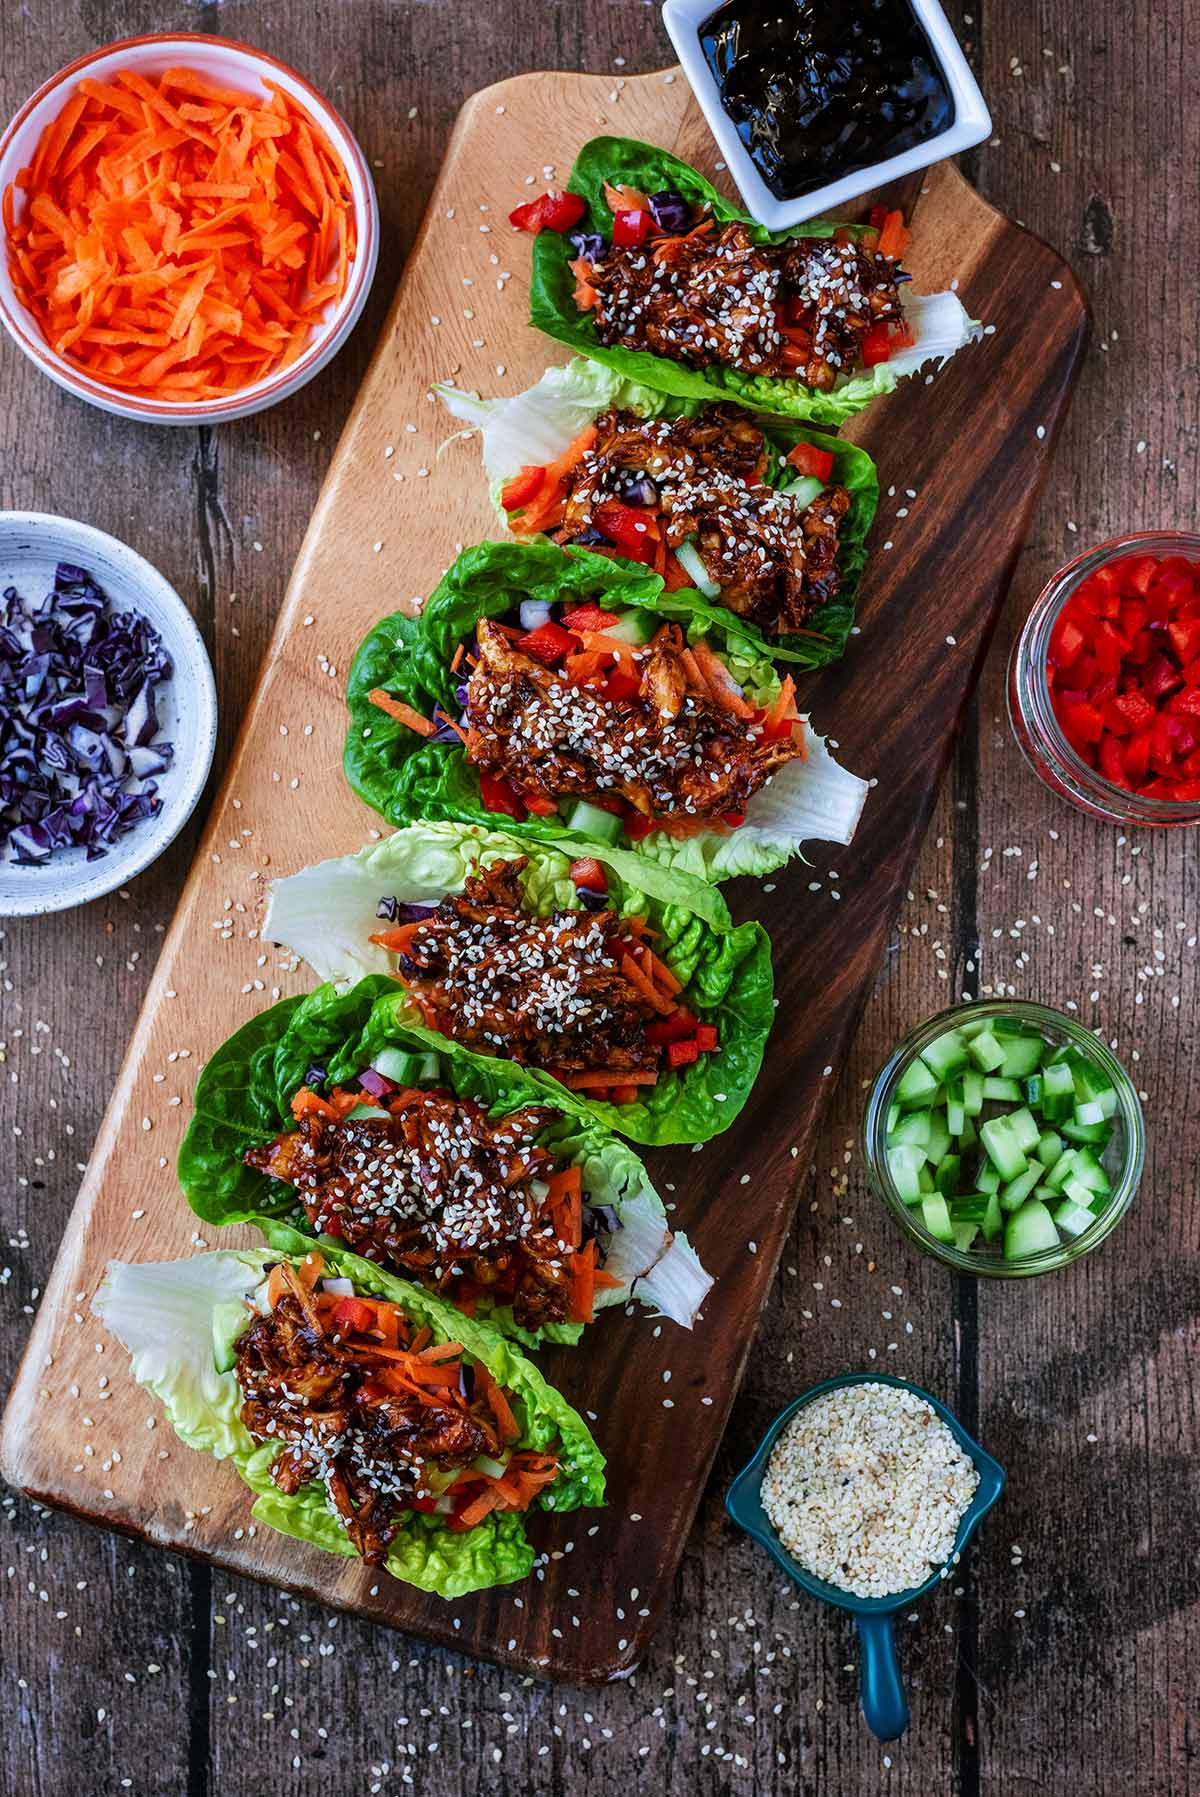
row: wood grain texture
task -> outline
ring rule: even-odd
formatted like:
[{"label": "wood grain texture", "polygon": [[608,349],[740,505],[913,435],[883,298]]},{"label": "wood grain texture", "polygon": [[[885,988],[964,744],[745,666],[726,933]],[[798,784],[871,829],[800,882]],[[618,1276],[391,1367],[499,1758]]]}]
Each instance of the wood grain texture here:
[{"label": "wood grain texture", "polygon": [[[1106,0],[1087,19],[1056,1],[968,0],[969,24],[951,9],[990,97],[997,139],[972,161],[981,191],[1069,256],[1090,290],[1099,328],[1001,628],[824,1128],[704,1504],[647,1659],[632,1679],[591,1691],[519,1678],[12,1500],[8,1508],[2,1685],[9,1704],[3,1785],[19,1797],[148,1791],[229,1797],[416,1788],[432,1797],[607,1791],[616,1773],[671,1792],[865,1797],[1025,1791],[1186,1797],[1200,1786],[1194,1742],[1200,1655],[1195,1557],[1172,1549],[1196,1496],[1195,1325],[1200,1213],[1190,1132],[1161,1123],[1197,1085],[1194,850],[1176,837],[1129,841],[1052,803],[1024,768],[1003,718],[1001,675],[1007,644],[1041,583],[1072,548],[1122,528],[1194,523],[1199,499],[1195,421],[1196,286],[1180,277],[1200,250],[1193,136],[1196,15],[1179,0],[1154,0],[1136,16]],[[587,67],[618,79],[669,57],[655,9],[631,0],[447,10],[399,0],[197,6],[153,0],[87,0],[87,4],[3,9],[0,108],[8,113],[51,68],[119,31],[204,27],[267,43],[334,95],[379,164],[385,259],[367,320],[334,368],[284,409],[223,431],[201,454],[194,436],[130,431],[39,383],[7,343],[0,347],[0,501],[84,515],[143,547],[192,600],[215,650],[224,718],[239,718],[319,484],[464,94],[523,66]],[[1154,1159],[1141,1204],[1096,1263],[1023,1292],[962,1289],[898,1238],[869,1196],[854,1149],[862,1086],[900,1032],[974,982],[982,937],[985,980],[1082,1008],[1142,1058]],[[859,1364],[869,1351],[956,1403],[1010,1468],[1009,1491],[963,1577],[904,1634],[914,1725],[887,1765],[855,1715],[851,1641],[836,1620],[801,1607],[721,1515],[722,1489],[768,1415],[807,1381]],[[0,1289],[3,1366],[14,1367],[148,980],[189,856],[184,846],[129,891],[70,917],[8,926],[3,941],[3,1203],[10,1275]],[[836,853],[816,851],[810,905],[827,906]],[[1170,250],[1147,229],[1165,214]]]},{"label": "wood grain texture", "polygon": [[[914,523],[901,547],[879,549],[851,655],[802,694],[847,763],[879,785],[844,863],[844,901],[817,918],[806,905],[803,866],[736,897],[766,923],[774,941],[779,1012],[765,1066],[741,1120],[703,1155],[664,1153],[655,1162],[717,1286],[695,1335],[619,1321],[598,1332],[586,1351],[542,1356],[547,1376],[590,1416],[610,1461],[608,1510],[549,1521],[534,1536],[549,1561],[527,1591],[485,1593],[452,1605],[248,1523],[246,1493],[232,1470],[177,1450],[166,1463],[118,1363],[108,1436],[121,1470],[78,1457],[77,1428],[63,1397],[95,1364],[120,1358],[93,1319],[76,1325],[77,1291],[93,1295],[109,1258],[161,1259],[186,1251],[196,1224],[171,1187],[195,1066],[278,985],[295,985],[256,930],[265,875],[356,847],[373,820],[349,796],[337,762],[345,727],[343,676],[355,646],[380,613],[428,594],[456,545],[495,533],[475,441],[446,444],[447,420],[428,392],[446,374],[512,391],[537,377],[548,347],[525,323],[528,245],[504,224],[506,198],[538,155],[566,167],[608,89],[596,78],[539,74],[492,86],[464,106],[396,299],[314,513],[245,723],[163,950],[11,1398],[2,1440],[5,1475],[35,1498],[525,1670],[593,1680],[625,1675],[644,1656],[716,1448],[790,1218],[795,1179],[881,953],[897,890],[913,858],[1057,432],[1086,328],[1080,292],[1054,253],[986,206],[948,164],[930,174],[909,260],[921,291],[959,280],[967,306],[1014,319],[932,380],[912,383],[855,424],[888,481],[912,483]],[[660,74],[629,80],[623,95],[628,131],[673,145],[687,119],[687,87]],[[919,716],[869,703],[884,669],[923,697]],[[1005,396],[980,416],[980,390]],[[939,568],[935,601],[927,600],[930,566]],[[584,1599],[604,1578],[612,1596]]]}]

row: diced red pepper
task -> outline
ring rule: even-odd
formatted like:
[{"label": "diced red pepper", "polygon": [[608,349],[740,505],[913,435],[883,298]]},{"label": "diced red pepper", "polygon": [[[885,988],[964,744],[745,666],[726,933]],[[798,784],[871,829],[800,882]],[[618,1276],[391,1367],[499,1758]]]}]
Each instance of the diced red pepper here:
[{"label": "diced red pepper", "polygon": [[534,234],[545,228],[564,234],[580,222],[586,209],[586,203],[582,196],[568,192],[550,191],[535,200],[516,207],[509,215],[509,222],[516,228]]},{"label": "diced red pepper", "polygon": [[673,1069],[696,1062],[700,1052],[699,1044],[696,1038],[670,1042],[667,1046],[667,1058],[668,1066]]},{"label": "diced red pepper", "polygon": [[786,457],[787,462],[803,476],[815,478],[823,483],[829,480],[834,464],[833,452],[823,450],[814,445],[801,441],[795,444]]},{"label": "diced red pepper", "polygon": [[1131,780],[1140,782],[1145,779],[1148,771],[1151,733],[1148,728],[1134,736],[1127,745],[1124,757],[1125,770]]},{"label": "diced red pepper", "polygon": [[577,640],[572,634],[551,620],[516,638],[516,648],[544,665],[552,666],[561,660],[577,646]]},{"label": "diced red pepper", "polygon": [[1157,651],[1146,664],[1140,683],[1142,689],[1150,699],[1161,700],[1182,685],[1182,676],[1163,652]]},{"label": "diced red pepper", "polygon": [[1119,786],[1127,789],[1131,787],[1120,742],[1115,736],[1105,735],[1099,744],[1098,763],[1100,771],[1106,779]]},{"label": "diced red pepper", "polygon": [[1168,625],[1167,632],[1178,660],[1182,663],[1188,663],[1200,655],[1200,618],[1185,618]]},{"label": "diced red pepper", "polygon": [[[731,829],[740,827],[746,822],[746,811],[731,811],[722,815],[721,822]],[[764,732],[763,740],[773,740],[780,735],[780,731]],[[792,720],[788,720],[788,730],[790,730]]]},{"label": "diced red pepper", "polygon": [[641,680],[637,674],[622,666],[613,667],[607,677],[604,690],[606,697],[615,703],[629,700],[635,697],[640,690]]},{"label": "diced red pepper", "polygon": [[654,219],[647,210],[618,210],[614,215],[612,240],[615,247],[636,247],[643,243],[654,228]]},{"label": "diced red pepper", "polygon": [[869,327],[861,339],[861,356],[864,367],[868,367],[887,362],[891,353],[891,343],[887,323],[878,323]]},{"label": "diced red pepper", "polygon": [[542,817],[549,817],[556,816],[558,808],[555,802],[547,796],[528,794],[524,796],[524,803],[527,809],[531,814]]},{"label": "diced red pepper", "polygon": [[608,893],[608,881],[602,864],[593,857],[576,859],[570,866],[570,876],[576,887],[595,892]]},{"label": "diced red pepper", "polygon": [[527,809],[521,795],[511,783],[483,770],[480,774],[480,789],[482,803],[487,810],[503,814],[523,822],[527,814]]},{"label": "diced red pepper", "polygon": [[355,1297],[350,1296],[341,1298],[334,1307],[333,1318],[337,1331],[343,1334],[365,1331],[373,1325],[374,1313],[370,1305]]},{"label": "diced red pepper", "polygon": [[1124,657],[1130,646],[1129,641],[1120,634],[1108,619],[1102,619],[1096,629],[1094,640],[1094,650],[1099,668],[1106,674],[1116,675],[1119,671]]},{"label": "diced red pepper", "polygon": [[527,505],[542,488],[546,477],[545,466],[527,465],[521,468],[520,472],[504,485],[501,492],[501,505],[508,513]]},{"label": "diced red pepper", "polygon": [[1086,699],[1068,702],[1064,699],[1060,712],[1060,720],[1066,733],[1073,739],[1087,743],[1098,743],[1103,734],[1104,724],[1102,715]]},{"label": "diced red pepper", "polygon": [[[627,1085],[614,1085],[608,1091],[608,1101],[615,1105],[625,1105],[637,1102],[640,1095],[638,1087]],[[595,1092],[590,1092],[589,1096],[595,1097]]]},{"label": "diced red pepper", "polygon": [[673,1013],[663,1018],[657,1018],[646,1026],[646,1039],[654,1045],[662,1045],[696,1036],[701,1027],[693,1014],[684,1006],[680,1005]]},{"label": "diced red pepper", "polygon": [[595,632],[607,631],[618,622],[618,615],[605,610],[595,603],[586,603],[564,612],[562,622],[565,628],[577,633],[588,631]]},{"label": "diced red pepper", "polygon": [[715,1025],[701,1023],[696,1029],[696,1039],[700,1052],[713,1052],[719,1047],[718,1031]]},{"label": "diced red pepper", "polygon": [[624,824],[625,830],[630,840],[635,842],[643,840],[658,827],[656,821],[635,810],[630,809],[625,815]]},{"label": "diced red pepper", "polygon": [[648,511],[626,505],[615,499],[603,503],[596,508],[595,519],[598,526],[622,553],[632,559],[643,561],[653,560],[659,531],[654,515]]},{"label": "diced red pepper", "polygon": [[1085,642],[1084,632],[1069,616],[1063,613],[1058,618],[1052,630],[1049,651],[1051,660],[1060,668],[1069,668],[1083,649]]}]

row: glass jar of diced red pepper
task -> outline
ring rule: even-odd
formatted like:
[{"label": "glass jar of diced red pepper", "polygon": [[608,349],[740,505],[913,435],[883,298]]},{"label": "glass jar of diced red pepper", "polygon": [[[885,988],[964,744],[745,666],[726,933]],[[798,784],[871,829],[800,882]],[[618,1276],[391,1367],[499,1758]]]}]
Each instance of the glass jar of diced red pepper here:
[{"label": "glass jar of diced red pepper", "polygon": [[1009,714],[1017,739],[1032,767],[1049,787],[1091,814],[1125,824],[1172,826],[1200,824],[1200,534],[1136,533],[1111,540],[1077,558],[1057,573],[1038,597],[1014,648],[1008,679]]}]

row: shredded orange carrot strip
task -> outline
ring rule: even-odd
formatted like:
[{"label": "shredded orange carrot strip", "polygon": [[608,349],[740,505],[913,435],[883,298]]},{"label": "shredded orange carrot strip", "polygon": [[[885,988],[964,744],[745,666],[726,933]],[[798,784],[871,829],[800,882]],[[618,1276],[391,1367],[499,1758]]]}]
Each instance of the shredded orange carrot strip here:
[{"label": "shredded orange carrot strip", "polygon": [[176,67],[151,80],[130,68],[105,81],[85,76],[42,134],[31,161],[3,194],[2,220],[13,287],[54,349],[77,369],[123,392],[183,401],[227,396],[296,362],[330,305],[344,294],[358,247],[348,171],[316,122],[283,90],[274,86],[268,98],[223,87],[197,71]]}]

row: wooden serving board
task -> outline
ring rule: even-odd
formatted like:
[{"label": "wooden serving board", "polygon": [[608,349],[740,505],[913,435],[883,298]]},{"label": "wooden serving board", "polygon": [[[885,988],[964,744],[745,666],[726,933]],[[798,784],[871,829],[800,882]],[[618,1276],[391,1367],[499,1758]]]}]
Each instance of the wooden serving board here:
[{"label": "wooden serving board", "polygon": [[[779,1008],[760,1081],[738,1125],[702,1151],[653,1152],[647,1158],[717,1284],[695,1333],[619,1316],[605,1318],[579,1350],[543,1355],[543,1368],[588,1415],[609,1458],[609,1508],[532,1523],[546,1562],[527,1583],[449,1604],[248,1523],[249,1494],[233,1472],[177,1443],[88,1309],[109,1258],[152,1260],[193,1252],[199,1239],[172,1172],[202,1060],[248,1015],[310,981],[257,934],[265,879],[358,846],[378,821],[349,794],[341,775],[344,676],[354,647],[379,615],[428,592],[459,546],[497,534],[474,442],[445,444],[452,426],[427,389],[446,376],[486,392],[517,392],[562,354],[526,326],[527,243],[505,223],[514,201],[566,176],[581,140],[605,129],[661,143],[711,171],[715,153],[681,78],[669,72],[626,80],[537,73],[491,87],[464,106],[401,288],[316,508],[232,762],[163,951],[6,1410],[2,1473],[36,1499],[437,1641],[548,1676],[598,1680],[628,1672],[643,1653],[666,1594],[746,1360],[822,1109],[869,989],[1032,512],[1087,334],[1086,304],[1069,270],[1045,245],[987,206],[948,164],[930,172],[917,207],[910,263],[919,291],[958,284],[968,310],[997,327],[929,383],[910,382],[855,422],[854,433],[876,456],[884,495],[860,608],[861,637],[801,697],[848,767],[878,780],[852,847],[811,851],[817,869],[837,869],[836,893],[810,894],[804,866],[728,890],[736,915],[758,915],[773,935]],[[207,1231],[208,1245],[241,1245],[249,1233]]]}]

